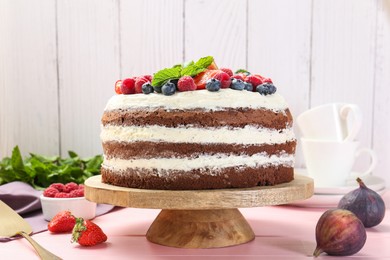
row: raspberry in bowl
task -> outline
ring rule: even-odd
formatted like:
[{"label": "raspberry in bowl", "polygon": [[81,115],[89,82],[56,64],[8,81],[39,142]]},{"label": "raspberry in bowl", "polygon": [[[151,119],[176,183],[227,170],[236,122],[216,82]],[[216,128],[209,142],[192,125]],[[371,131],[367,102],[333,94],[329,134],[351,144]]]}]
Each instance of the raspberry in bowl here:
[{"label": "raspberry in bowl", "polygon": [[77,217],[81,217],[85,219],[91,219],[95,217],[96,211],[96,203],[86,200],[84,196],[84,185],[80,184],[79,185],[73,182],[65,184],[59,183],[55,183],[51,184],[48,188],[46,188],[40,198],[42,209],[45,220],[50,221],[59,211],[69,210],[73,215]]}]

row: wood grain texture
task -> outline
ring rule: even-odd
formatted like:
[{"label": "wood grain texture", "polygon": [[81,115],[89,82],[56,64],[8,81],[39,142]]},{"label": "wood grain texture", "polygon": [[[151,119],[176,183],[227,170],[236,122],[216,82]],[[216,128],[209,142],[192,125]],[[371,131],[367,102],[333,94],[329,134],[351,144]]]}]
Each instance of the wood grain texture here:
[{"label": "wood grain texture", "polygon": [[113,95],[114,83],[119,77],[119,58],[118,47],[119,39],[117,2],[113,0],[101,0],[98,5],[94,0],[81,1],[74,0],[67,0],[58,2],[58,35],[59,69],[60,98],[61,144],[61,153],[66,155],[68,150],[75,151],[82,156],[87,156],[102,152],[100,138],[100,121],[102,112],[109,97]]},{"label": "wood grain texture", "polygon": [[121,70],[121,78],[131,77],[141,75],[152,74],[163,68],[170,67],[178,63],[183,62],[183,0],[146,0],[144,1],[120,1],[120,16]]},{"label": "wood grain texture", "polygon": [[157,244],[180,248],[214,248],[232,246],[246,243],[255,239],[255,234],[248,223],[238,209],[222,209],[218,210],[162,210],[148,230],[146,236],[149,241]]},{"label": "wood grain texture", "polygon": [[[342,1],[333,0],[329,1],[313,1],[312,65],[311,106],[334,102],[346,102],[358,104],[362,108],[363,118],[363,126],[358,136],[363,146],[371,147],[372,111],[374,89],[373,85],[374,81],[374,59],[376,24],[376,15],[377,1],[353,0],[348,0]],[[363,161],[361,165],[367,164]]]},{"label": "wood grain texture", "polygon": [[0,158],[10,154],[14,146],[18,145],[24,153],[32,152],[36,153],[55,154],[59,153],[58,95],[57,81],[55,9],[55,2],[47,0],[37,3],[26,0],[6,0],[0,2]]},{"label": "wood grain texture", "polygon": [[99,203],[105,203],[120,206],[142,208],[173,209],[184,209],[188,210],[195,209],[221,209],[232,208],[253,207],[284,204],[297,200],[306,199],[313,195],[314,186],[312,179],[304,176],[296,175],[292,182],[273,186],[265,186],[243,189],[196,190],[170,191],[172,190],[153,190],[126,188],[105,184],[101,182],[101,175],[90,177],[85,183],[85,195],[87,199]]},{"label": "wood grain texture", "polygon": [[185,0],[185,25],[184,29],[185,35],[185,47],[184,51],[186,60],[196,60],[202,57],[209,55],[214,57],[219,67],[229,67],[235,70],[243,68],[246,68],[246,45],[247,41],[246,28],[246,1],[236,0]]},{"label": "wood grain texture", "polygon": [[388,185],[390,182],[390,176],[389,172],[390,166],[390,119],[390,67],[390,0],[379,1],[378,12],[377,31],[376,48],[374,96],[373,113],[373,124],[372,128],[373,148],[378,154],[379,159],[377,168],[374,170],[375,175],[379,176],[387,180]]}]

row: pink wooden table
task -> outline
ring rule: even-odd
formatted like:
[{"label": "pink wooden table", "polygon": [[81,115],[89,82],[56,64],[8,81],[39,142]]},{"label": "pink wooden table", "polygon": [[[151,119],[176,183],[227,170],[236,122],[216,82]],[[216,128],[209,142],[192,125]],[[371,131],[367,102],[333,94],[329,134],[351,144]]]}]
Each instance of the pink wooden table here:
[{"label": "pink wooden table", "polygon": [[[256,234],[255,240],[242,245],[215,249],[181,249],[162,246],[148,242],[145,237],[148,228],[160,210],[128,208],[119,209],[99,217],[94,220],[105,232],[108,236],[108,242],[91,248],[82,247],[70,242],[70,234],[53,234],[45,232],[34,235],[33,238],[51,251],[64,259],[181,259],[185,258],[198,259],[213,259],[217,257],[224,259],[300,259],[311,258],[315,247],[315,226],[320,216],[327,209],[321,208],[309,208],[289,206],[271,206],[265,207],[240,209]],[[350,258],[371,259],[390,259],[390,192],[388,191],[383,195],[387,207],[386,216],[382,223],[376,227],[367,229],[367,241],[362,250]],[[22,238],[14,241],[0,244],[0,259],[39,259],[28,242]],[[328,257],[325,253],[319,258]]]}]

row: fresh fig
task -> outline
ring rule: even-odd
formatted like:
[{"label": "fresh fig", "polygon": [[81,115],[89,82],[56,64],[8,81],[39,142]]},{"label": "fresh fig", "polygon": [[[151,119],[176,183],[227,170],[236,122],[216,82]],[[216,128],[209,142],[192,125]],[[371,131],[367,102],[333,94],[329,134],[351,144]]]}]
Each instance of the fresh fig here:
[{"label": "fresh fig", "polygon": [[350,211],[342,209],[330,209],[323,213],[323,214],[318,221],[316,228],[316,237],[317,245],[313,255],[317,258],[323,251],[329,255],[340,256],[346,256],[355,254],[363,247],[366,241],[366,231],[361,221],[357,218],[355,214]]},{"label": "fresh fig", "polygon": [[344,195],[338,204],[338,208],[350,210],[361,220],[365,227],[372,227],[378,225],[383,219],[385,215],[385,204],[383,200],[379,194],[366,186],[363,181],[359,178],[356,179],[360,187]]}]

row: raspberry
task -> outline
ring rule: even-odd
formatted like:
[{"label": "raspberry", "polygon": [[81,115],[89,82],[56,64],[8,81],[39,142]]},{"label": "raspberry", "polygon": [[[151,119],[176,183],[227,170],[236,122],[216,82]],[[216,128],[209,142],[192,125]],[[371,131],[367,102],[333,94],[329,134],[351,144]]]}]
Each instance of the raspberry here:
[{"label": "raspberry", "polygon": [[60,192],[64,191],[65,187],[65,185],[61,183],[54,183],[52,184],[48,187],[52,187],[56,189]]},{"label": "raspberry", "polygon": [[197,86],[195,84],[194,79],[190,76],[184,76],[180,78],[177,84],[179,91],[191,91],[196,90]]},{"label": "raspberry", "polygon": [[84,184],[79,184],[78,187],[78,189],[83,189],[84,191]]},{"label": "raspberry", "polygon": [[55,194],[55,198],[70,198],[70,194],[69,193],[61,192],[57,192],[59,193]]},{"label": "raspberry", "polygon": [[231,77],[233,76],[233,73],[231,69],[229,68],[223,68],[219,69],[226,73]]},{"label": "raspberry", "polygon": [[257,86],[262,84],[264,79],[262,76],[258,75],[250,75],[246,77],[245,81],[252,84],[254,88],[254,92]]},{"label": "raspberry", "polygon": [[72,190],[69,194],[70,197],[84,197],[84,189],[75,189],[77,190]]},{"label": "raspberry", "polygon": [[135,92],[135,82],[134,78],[127,78],[122,81],[121,90],[121,92],[124,94],[134,94]]},{"label": "raspberry", "polygon": [[115,84],[115,92],[118,94],[122,94],[121,88],[122,84],[122,80],[117,80]]},{"label": "raspberry", "polygon": [[74,183],[75,182],[71,182],[66,184],[65,185],[64,192],[68,193],[74,190],[78,189],[78,184]]},{"label": "raspberry", "polygon": [[43,193],[43,196],[48,197],[53,197],[51,198],[55,197],[56,194],[60,192],[55,188],[53,187],[49,187],[45,189]]},{"label": "raspberry", "polygon": [[150,81],[146,78],[142,76],[143,77],[137,77],[135,81],[135,93],[143,93],[142,90],[142,85]]},{"label": "raspberry", "polygon": [[149,82],[152,82],[152,78],[153,79],[151,75],[145,75],[142,77],[146,78]]},{"label": "raspberry", "polygon": [[220,81],[221,83],[221,88],[229,88],[229,87],[231,83],[231,79],[229,75],[225,72],[221,71],[219,71],[212,77]]}]

